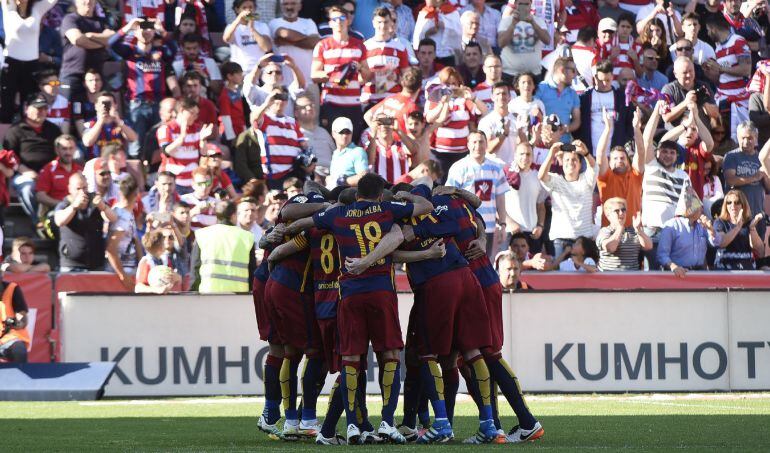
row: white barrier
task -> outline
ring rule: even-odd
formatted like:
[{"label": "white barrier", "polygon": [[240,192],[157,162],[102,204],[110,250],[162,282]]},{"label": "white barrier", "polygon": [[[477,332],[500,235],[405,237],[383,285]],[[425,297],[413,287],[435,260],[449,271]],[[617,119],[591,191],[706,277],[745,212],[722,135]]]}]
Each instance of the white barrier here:
[{"label": "white barrier", "polygon": [[[505,295],[504,308],[506,343],[503,353],[518,375],[525,391],[554,392],[757,390],[770,390],[770,291],[704,292],[613,292],[521,293]],[[252,300],[246,295],[117,295],[65,294],[61,301],[62,361],[118,361],[118,367],[107,388],[107,396],[263,394],[262,366],[268,345],[258,340]],[[406,329],[412,294],[399,294],[401,325]],[[378,392],[374,372],[369,374],[369,392]],[[376,365],[370,360],[371,371]]]}]

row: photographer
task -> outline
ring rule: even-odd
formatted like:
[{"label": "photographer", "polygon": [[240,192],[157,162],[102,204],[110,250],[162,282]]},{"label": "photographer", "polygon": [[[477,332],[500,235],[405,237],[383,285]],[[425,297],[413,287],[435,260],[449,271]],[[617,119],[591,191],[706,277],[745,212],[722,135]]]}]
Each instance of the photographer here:
[{"label": "photographer", "polygon": [[[295,119],[285,114],[289,97],[287,88],[280,87],[271,92],[264,102],[254,110],[255,122],[264,135],[265,146],[262,161],[263,170],[269,189],[280,189],[284,179],[292,174],[295,169],[295,164],[307,145],[305,140]],[[307,169],[313,164],[312,157],[298,162],[301,168]]]},{"label": "photographer", "polygon": [[232,7],[238,17],[224,29],[223,40],[230,45],[231,61],[239,64],[244,71],[248,72],[258,65],[261,57],[273,47],[270,30],[266,24],[259,21],[259,14],[255,13],[256,2],[252,0],[235,0]]},{"label": "photographer", "polygon": [[[113,222],[118,218],[101,196],[88,193],[86,180],[82,173],[77,173],[70,176],[68,188],[69,195],[55,207],[54,221],[60,230],[59,252],[60,272],[102,271],[104,267],[105,238],[103,233],[105,221]],[[95,167],[100,171],[109,173],[105,163],[99,161]]]},{"label": "photographer", "polygon": [[[304,92],[306,81],[304,76],[290,56],[270,53],[263,56],[253,70],[245,76],[242,90],[251,110],[258,108],[274,90],[285,87],[283,72],[284,65],[294,74],[292,82],[288,85],[288,94],[292,102],[286,106],[285,111],[286,116],[294,116],[293,106],[299,96]],[[258,86],[261,80],[262,85]]]},{"label": "photographer", "polygon": [[688,57],[680,56],[674,61],[674,75],[676,80],[667,84],[663,88],[662,93],[669,96],[670,102],[666,105],[662,114],[662,119],[673,126],[677,126],[681,123],[683,116],[691,102],[696,102],[701,120],[705,124],[711,124],[710,119],[719,119],[720,115],[718,107],[713,101],[713,93],[701,82],[696,80],[694,63]]},{"label": "photographer", "polygon": [[27,363],[27,349],[30,345],[30,336],[27,329],[28,321],[27,315],[28,309],[22,290],[16,283],[10,283],[2,281],[0,285],[0,291],[2,291],[2,301],[0,301],[0,337],[0,358],[13,363]]},{"label": "photographer", "polygon": [[107,91],[103,91],[98,95],[95,107],[97,116],[96,118],[85,123],[82,138],[83,143],[87,148],[87,154],[84,160],[88,160],[95,157],[100,157],[102,148],[107,144],[118,142],[124,149],[128,143],[133,143],[138,140],[138,136],[136,132],[121,119],[115,97],[113,93]]},{"label": "photographer", "polygon": [[394,131],[394,118],[382,115],[375,120],[375,125],[372,129],[372,135],[367,146],[368,162],[373,171],[381,176],[389,183],[393,183],[407,172],[410,167],[410,160],[412,153],[397,137]]}]

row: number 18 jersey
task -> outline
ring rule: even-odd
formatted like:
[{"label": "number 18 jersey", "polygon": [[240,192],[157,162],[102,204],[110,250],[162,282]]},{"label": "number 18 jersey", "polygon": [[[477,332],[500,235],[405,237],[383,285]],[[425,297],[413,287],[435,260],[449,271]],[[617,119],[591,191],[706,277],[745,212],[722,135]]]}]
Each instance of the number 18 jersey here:
[{"label": "number 18 jersey", "polygon": [[[313,217],[316,228],[327,230],[333,234],[339,248],[340,263],[344,263],[346,258],[361,258],[373,251],[384,235],[390,230],[397,219],[412,217],[413,204],[403,202],[382,202],[358,201],[348,206],[342,206],[317,213]],[[356,276],[342,272],[339,279],[342,298],[357,294],[378,291],[396,291],[393,279],[392,258],[389,256],[376,263],[360,275]]]}]

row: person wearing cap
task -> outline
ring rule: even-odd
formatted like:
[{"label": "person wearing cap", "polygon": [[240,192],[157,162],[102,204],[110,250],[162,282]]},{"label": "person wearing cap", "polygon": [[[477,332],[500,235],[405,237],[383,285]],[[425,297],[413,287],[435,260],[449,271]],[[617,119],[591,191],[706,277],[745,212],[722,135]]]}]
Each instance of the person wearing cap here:
[{"label": "person wearing cap", "polygon": [[23,119],[9,128],[3,139],[3,149],[13,151],[19,160],[19,166],[16,173],[11,179],[11,185],[20,199],[24,212],[31,217],[34,225],[38,222],[37,213],[37,203],[35,195],[35,186],[39,173],[44,166],[56,158],[54,142],[61,133],[59,127],[47,120],[48,104],[46,98],[41,94],[30,96],[27,100]]},{"label": "person wearing cap", "polygon": [[500,55],[502,60],[504,74],[511,78],[518,73],[529,72],[535,74],[541,74],[540,64],[544,47],[551,44],[551,37],[548,32],[548,28],[544,20],[531,12],[532,0],[516,0],[513,4],[513,8],[505,8],[497,30],[497,41],[502,50]]},{"label": "person wearing cap", "polygon": [[[173,55],[169,48],[163,45],[157,46],[153,41],[156,33],[165,33],[161,20],[149,19],[147,23],[143,18],[135,18],[122,27],[109,41],[111,49],[125,60],[127,68],[126,83],[127,87],[126,94],[129,114],[128,119],[137,136],[143,139],[154,124],[159,121],[159,102],[171,93],[177,99],[180,95],[180,86],[172,69]],[[131,156],[138,156],[141,141],[135,140],[130,143],[128,151]],[[130,32],[136,37],[136,43],[125,38]],[[97,116],[100,109],[96,106]]]},{"label": "person wearing cap", "polygon": [[642,68],[639,57],[642,52],[642,45],[638,43],[632,35],[635,20],[633,14],[624,14],[619,18],[617,22],[609,18],[605,18],[600,21],[598,26],[599,36],[598,60],[610,60],[613,66],[613,75],[617,76],[623,68],[629,68],[638,73],[642,73]]},{"label": "person wearing cap", "polygon": [[349,118],[343,117],[339,117],[332,123],[332,136],[335,142],[336,146],[332,156],[329,172],[326,182],[326,186],[331,189],[339,185],[343,185],[356,186],[359,179],[368,172],[368,158],[366,152],[360,147],[355,145],[352,141],[353,123]]},{"label": "person wearing cap", "polygon": [[60,203],[55,208],[54,220],[59,229],[60,238],[58,247],[60,267],[60,272],[103,271],[105,260],[104,254],[105,250],[104,221],[116,221],[117,217],[113,211],[99,194],[88,193],[85,177],[80,173],[76,173],[70,176],[68,184],[68,196]]},{"label": "person wearing cap", "polygon": [[[298,96],[304,92],[306,85],[305,76],[295,63],[293,58],[287,55],[277,55],[269,52],[261,58],[259,63],[245,76],[242,90],[251,110],[256,109],[263,104],[269,95],[277,89],[287,88],[289,97],[292,102],[288,103],[285,108],[285,115],[294,116],[293,105]],[[291,82],[287,85],[284,79],[284,67],[288,69],[293,75]]]}]

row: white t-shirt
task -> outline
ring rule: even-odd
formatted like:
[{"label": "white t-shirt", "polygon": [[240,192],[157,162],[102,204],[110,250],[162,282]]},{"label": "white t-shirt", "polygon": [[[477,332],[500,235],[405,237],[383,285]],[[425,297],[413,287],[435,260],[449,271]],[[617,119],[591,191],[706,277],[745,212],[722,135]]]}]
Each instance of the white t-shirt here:
[{"label": "white t-shirt", "polygon": [[[592,152],[595,157],[598,151],[597,147],[599,139],[605,127],[602,117],[602,108],[606,109],[609,114],[613,113],[615,105],[614,100],[614,92],[611,90],[607,92],[592,91],[591,96],[590,119],[591,135],[591,139],[593,147]],[[610,146],[609,140],[606,146],[606,151],[608,151]]]},{"label": "white t-shirt", "polygon": [[[580,269],[577,269],[571,257],[569,257],[563,261],[559,265],[559,270],[566,272],[586,272],[585,268],[581,267]],[[596,266],[595,260],[587,256],[584,260],[584,264],[592,266]]]},{"label": "white t-shirt", "polygon": [[[245,75],[257,65],[259,60],[265,53],[254,38],[249,26],[240,23],[236,28],[233,37],[233,43],[230,44],[231,55],[230,60],[240,65]],[[262,35],[271,36],[270,30],[267,25],[261,22],[252,22],[256,31]]]},{"label": "white t-shirt", "polygon": [[505,199],[506,213],[510,217],[520,226],[522,231],[531,232],[537,225],[537,204],[544,202],[547,197],[547,193],[543,188],[538,177],[538,172],[531,168],[528,172],[519,172],[520,180],[518,190],[511,186],[511,190],[505,194]]},{"label": "white t-shirt", "polygon": [[[444,29],[430,36],[428,36],[436,42],[436,56],[439,58],[445,58],[455,56],[455,49],[461,48],[462,41],[461,34],[462,29],[459,11],[454,11],[448,14],[440,13],[439,20],[443,23]],[[417,18],[413,37],[412,46],[416,51],[419,47],[419,43],[423,38],[427,37],[427,32],[435,27],[435,20],[432,18],[427,18],[425,11],[421,11]]]},{"label": "white t-shirt", "polygon": [[[501,52],[501,56],[503,67],[503,71],[507,74],[516,74],[524,72],[531,72],[539,75],[542,56],[543,43],[537,36],[533,26],[528,22],[520,21],[515,24],[511,43],[503,48]],[[502,32],[508,29],[513,21],[513,16],[502,17],[498,28],[498,32]],[[545,23],[540,17],[534,17],[536,24],[542,29],[547,28]]]},{"label": "white t-shirt", "polygon": [[518,125],[516,117],[510,112],[504,119],[500,114],[493,110],[487,114],[479,121],[478,130],[484,132],[488,140],[504,133],[504,123],[509,125],[509,133],[498,150],[494,155],[507,166],[513,159],[516,146],[518,142],[518,136],[517,129]]},{"label": "white t-shirt", "polygon": [[[714,48],[710,45],[702,40],[698,39],[694,45],[693,60],[696,64],[702,65],[705,60],[712,59],[716,60],[716,54]],[[675,61],[677,57],[676,54],[676,42],[669,47],[670,54],[672,61]]]},{"label": "white t-shirt", "polygon": [[[303,18],[299,18],[293,22],[289,22],[283,18],[275,18],[269,22],[270,35],[274,41],[276,29],[282,28],[295,31],[303,35],[307,36],[320,35],[316,25],[311,19]],[[274,46],[275,52],[288,54],[295,62],[300,72],[308,78],[311,71],[313,49],[305,49],[292,45],[284,45]],[[285,83],[290,84],[294,78],[293,72],[284,66],[283,74]]]},{"label": "white t-shirt", "polygon": [[568,182],[563,176],[550,172],[548,182],[542,181],[542,185],[551,196],[552,204],[552,220],[549,236],[551,240],[560,239],[574,239],[580,236],[594,237],[593,212],[593,193],[596,182],[596,167],[588,167],[585,172],[581,173],[576,181]]},{"label": "white t-shirt", "polygon": [[521,128],[526,127],[528,128],[532,121],[537,115],[535,110],[539,110],[540,116],[545,118],[545,107],[542,101],[533,97],[531,101],[527,102],[522,96],[517,96],[510,101],[508,107],[510,112],[516,116],[517,122],[517,126]]}]

